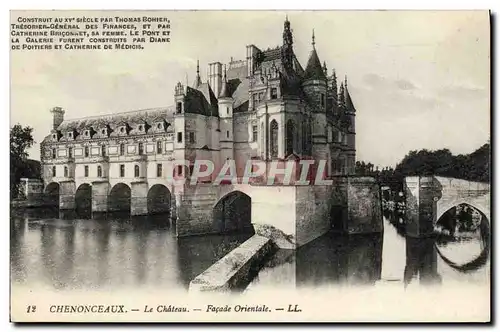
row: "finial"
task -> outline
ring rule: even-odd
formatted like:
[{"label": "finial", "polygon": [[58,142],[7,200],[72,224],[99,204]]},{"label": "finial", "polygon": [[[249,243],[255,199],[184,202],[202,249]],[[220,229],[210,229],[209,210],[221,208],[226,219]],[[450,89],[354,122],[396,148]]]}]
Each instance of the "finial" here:
[{"label": "finial", "polygon": [[348,84],[347,81],[347,75],[345,75],[345,87],[346,89]]},{"label": "finial", "polygon": [[336,77],[336,72],[334,68],[332,70],[332,76],[335,77]]},{"label": "finial", "polygon": [[286,18],[285,21],[288,22],[288,14],[286,14]]},{"label": "finial", "polygon": [[225,63],[224,65],[224,82],[227,82],[227,75],[226,77],[227,73],[227,68]]},{"label": "finial", "polygon": [[312,45],[314,49],[315,47],[315,37],[314,28],[312,31]]}]

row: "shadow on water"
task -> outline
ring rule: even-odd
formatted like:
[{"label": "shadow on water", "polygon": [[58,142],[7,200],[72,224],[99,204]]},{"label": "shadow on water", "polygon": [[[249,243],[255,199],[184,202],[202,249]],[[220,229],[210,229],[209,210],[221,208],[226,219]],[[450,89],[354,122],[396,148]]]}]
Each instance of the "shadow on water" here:
[{"label": "shadow on water", "polygon": [[383,238],[381,234],[358,235],[341,235],[333,233],[327,233],[327,234],[298,249],[296,253],[296,280],[297,286],[317,286],[331,284],[349,284],[362,285],[373,284],[381,278],[382,256]]}]

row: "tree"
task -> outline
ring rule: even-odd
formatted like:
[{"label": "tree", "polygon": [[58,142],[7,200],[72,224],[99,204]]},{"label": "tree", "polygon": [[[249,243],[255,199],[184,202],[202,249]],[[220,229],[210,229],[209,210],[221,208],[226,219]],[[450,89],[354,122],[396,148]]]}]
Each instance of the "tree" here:
[{"label": "tree", "polygon": [[10,130],[10,192],[11,198],[15,198],[17,196],[20,179],[24,174],[28,164],[28,154],[26,150],[32,146],[35,142],[32,135],[33,128],[29,127],[23,127],[19,124],[15,124]]}]

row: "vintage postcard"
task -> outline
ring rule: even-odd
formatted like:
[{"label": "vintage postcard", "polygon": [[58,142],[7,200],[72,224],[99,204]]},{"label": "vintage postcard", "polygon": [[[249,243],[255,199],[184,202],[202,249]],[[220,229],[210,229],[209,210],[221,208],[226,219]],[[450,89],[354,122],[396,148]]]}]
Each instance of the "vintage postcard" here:
[{"label": "vintage postcard", "polygon": [[10,254],[11,322],[491,322],[490,97],[490,13],[486,11],[10,11]]}]

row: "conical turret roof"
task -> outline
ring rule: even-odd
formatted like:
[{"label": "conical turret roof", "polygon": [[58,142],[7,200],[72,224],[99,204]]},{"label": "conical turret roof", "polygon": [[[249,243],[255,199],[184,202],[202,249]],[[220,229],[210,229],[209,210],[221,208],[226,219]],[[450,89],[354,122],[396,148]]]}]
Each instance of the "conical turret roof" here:
[{"label": "conical turret roof", "polygon": [[313,49],[309,57],[305,71],[304,75],[304,79],[306,80],[311,79],[326,79],[326,77],[324,73],[324,70],[317,54],[316,49]]},{"label": "conical turret roof", "polygon": [[221,90],[219,97],[220,98],[230,98],[231,96],[229,90],[227,79],[226,70],[226,65],[224,68],[224,75]]}]

